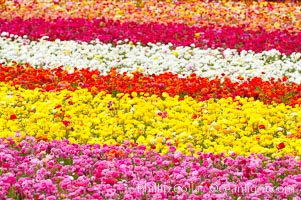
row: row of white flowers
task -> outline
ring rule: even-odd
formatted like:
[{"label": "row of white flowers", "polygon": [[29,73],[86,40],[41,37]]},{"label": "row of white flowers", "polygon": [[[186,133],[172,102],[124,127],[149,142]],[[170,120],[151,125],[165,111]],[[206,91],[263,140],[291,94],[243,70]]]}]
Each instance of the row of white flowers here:
[{"label": "row of white flowers", "polygon": [[94,41],[90,43],[81,43],[74,41],[48,41],[43,38],[39,41],[31,41],[23,37],[13,36],[9,37],[3,32],[0,41],[0,64],[9,65],[11,61],[26,62],[36,67],[51,68],[62,66],[72,74],[74,67],[96,69],[105,74],[113,67],[117,67],[120,73],[127,72],[139,71],[146,74],[158,74],[168,72],[179,74],[183,76],[195,73],[200,76],[213,78],[217,76],[227,76],[234,80],[240,77],[261,77],[267,80],[272,77],[277,78],[288,77],[290,82],[301,83],[301,53],[294,53],[288,56],[285,55],[276,50],[265,51],[260,53],[255,53],[251,51],[244,51],[240,53],[232,49],[203,49],[192,47],[173,47],[172,44],[151,44],[145,45],[137,44],[135,45],[128,41],[120,41],[118,45],[104,44],[98,41]]}]

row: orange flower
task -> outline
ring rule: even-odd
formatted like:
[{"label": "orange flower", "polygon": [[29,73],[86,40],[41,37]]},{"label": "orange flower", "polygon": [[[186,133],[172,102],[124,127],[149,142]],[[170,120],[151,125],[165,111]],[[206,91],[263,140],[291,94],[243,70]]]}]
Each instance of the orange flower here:
[{"label": "orange flower", "polygon": [[48,140],[48,139],[47,135],[42,135],[44,136],[37,136],[36,138],[37,142],[42,141],[42,140],[47,142]]},{"label": "orange flower", "polygon": [[119,158],[123,156],[124,156],[124,152],[125,151],[112,149],[106,154],[108,159],[111,160],[115,158],[115,157]]},{"label": "orange flower", "polygon": [[199,117],[199,115],[195,113],[192,115],[193,120],[194,119],[195,119]]}]

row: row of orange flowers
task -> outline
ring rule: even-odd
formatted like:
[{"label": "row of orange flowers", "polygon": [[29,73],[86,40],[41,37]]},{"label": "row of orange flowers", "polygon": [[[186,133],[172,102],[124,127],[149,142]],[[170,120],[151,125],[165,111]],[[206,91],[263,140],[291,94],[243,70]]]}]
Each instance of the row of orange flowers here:
[{"label": "row of orange flowers", "polygon": [[91,71],[87,69],[76,70],[72,75],[60,67],[55,69],[36,69],[28,64],[21,65],[17,65],[9,67],[0,65],[0,81],[13,85],[17,88],[20,87],[28,89],[41,88],[42,91],[59,91],[65,89],[74,91],[78,88],[86,88],[96,95],[100,90],[111,94],[126,93],[130,93],[135,92],[139,94],[142,93],[155,94],[161,96],[164,92],[172,96],[178,95],[180,99],[187,95],[191,96],[200,101],[207,100],[211,98],[226,98],[230,97],[235,98],[236,96],[245,97],[252,97],[260,100],[266,103],[283,103],[294,106],[301,102],[301,84],[292,83],[288,83],[286,77],[276,80],[272,78],[270,81],[265,81],[259,77],[244,79],[240,77],[241,82],[232,82],[228,77],[211,79],[204,77],[199,77],[193,74],[185,78],[179,78],[177,74],[167,73],[156,75],[151,75],[147,76],[139,73],[125,74],[118,73],[117,69],[112,69],[108,75],[101,75],[98,70]]},{"label": "row of orange flowers", "polygon": [[153,1],[144,1],[140,0],[132,1],[104,0],[105,1],[95,0],[69,1],[61,0],[51,0],[47,1],[37,0],[26,0],[10,1],[2,0],[0,6],[0,18],[11,18],[11,16],[27,19],[35,17],[41,17],[46,19],[63,18],[85,18],[92,19],[102,17],[123,22],[127,22],[131,21],[145,23],[153,22],[168,23],[183,23],[191,25],[201,25],[238,26],[243,26],[252,29],[258,29],[258,27],[263,27],[267,30],[284,29],[291,30],[296,32],[300,31],[300,23],[301,13],[300,4],[295,2],[274,3],[267,1],[213,1],[209,2],[205,1],[161,1],[157,0]]}]

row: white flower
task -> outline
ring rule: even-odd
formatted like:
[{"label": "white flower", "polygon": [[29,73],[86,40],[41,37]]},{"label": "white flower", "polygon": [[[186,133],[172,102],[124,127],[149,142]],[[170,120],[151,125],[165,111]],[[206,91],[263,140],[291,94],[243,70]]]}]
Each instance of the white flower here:
[{"label": "white flower", "polygon": [[44,36],[42,37],[41,37],[39,41],[41,41],[49,39],[49,37],[48,36]]},{"label": "white flower", "polygon": [[[140,72],[146,74],[160,74],[166,72],[181,74],[180,77],[184,77],[194,73],[199,76],[214,78],[218,76],[223,79],[221,75],[223,73],[234,81],[238,81],[237,77],[240,76],[247,78],[257,76],[262,77],[265,81],[273,77],[277,79],[287,76],[291,82],[301,83],[301,77],[299,71],[301,71],[301,53],[293,53],[292,56],[285,56],[275,49],[258,53],[251,51],[243,51],[240,53],[233,49],[207,49],[195,48],[193,46],[180,47],[176,47],[174,52],[171,44],[164,45],[160,43],[154,44],[150,43],[146,46],[129,44],[129,40],[119,41],[116,47],[111,44],[104,44],[97,40],[90,42],[63,41],[57,40],[53,41],[47,41],[48,37],[44,36],[38,41],[32,41],[26,40],[26,45],[24,45],[24,37],[20,37],[15,35],[2,32],[0,39],[0,63],[8,63],[13,60],[20,62],[27,62],[36,67],[51,68],[55,68],[61,65],[65,66],[69,66],[68,73],[73,73],[74,66],[80,69],[84,68],[95,69],[99,70],[102,74],[106,74],[114,67],[120,68],[119,72],[134,72],[138,66]],[[13,42],[8,36],[15,38]]]},{"label": "white flower", "polygon": [[9,33],[7,32],[2,32],[1,35],[1,37],[4,37],[9,36]]}]

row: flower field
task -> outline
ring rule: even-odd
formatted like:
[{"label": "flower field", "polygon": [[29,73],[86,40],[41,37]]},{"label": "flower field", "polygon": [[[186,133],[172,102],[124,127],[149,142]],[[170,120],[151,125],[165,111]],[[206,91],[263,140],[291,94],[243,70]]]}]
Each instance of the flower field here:
[{"label": "flower field", "polygon": [[0,200],[61,200],[76,200],[151,199],[155,200],[242,199],[301,199],[301,23],[301,3],[286,1],[213,1],[191,0],[165,1],[71,0],[0,0]]}]

